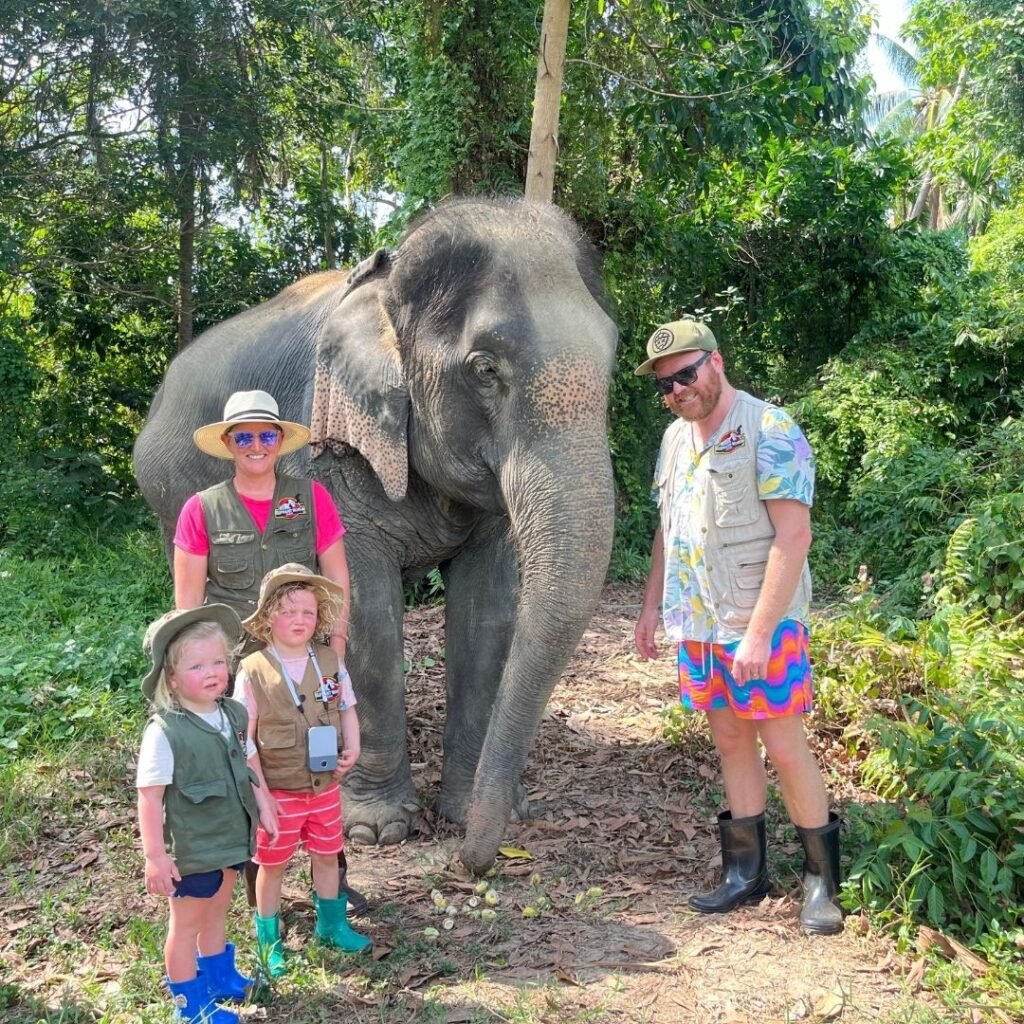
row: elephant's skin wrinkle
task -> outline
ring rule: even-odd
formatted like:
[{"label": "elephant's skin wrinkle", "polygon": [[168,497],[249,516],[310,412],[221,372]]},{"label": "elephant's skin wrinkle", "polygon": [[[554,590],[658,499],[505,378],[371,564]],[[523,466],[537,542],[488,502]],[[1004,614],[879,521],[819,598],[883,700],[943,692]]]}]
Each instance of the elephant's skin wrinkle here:
[{"label": "elephant's skin wrinkle", "polygon": [[403,580],[440,564],[446,583],[445,634],[448,713],[439,807],[466,821],[466,855],[475,866],[492,860],[509,815],[523,807],[519,778],[549,696],[598,599],[610,551],[614,496],[604,423],[617,330],[605,312],[594,253],[571,220],[555,209],[510,201],[464,200],[445,204],[414,222],[396,252],[349,289],[342,274],[303,284],[204,333],[171,364],[135,448],[135,466],[140,488],[171,536],[182,503],[193,493],[218,481],[225,467],[192,448],[193,429],[217,418],[226,394],[259,386],[275,395],[284,418],[314,423],[315,448],[291,456],[286,470],[319,478],[331,491],[346,523],[352,606],[347,662],[358,696],[363,755],[346,782],[346,819],[364,838],[393,841],[408,834],[416,813],[407,749],[402,654]]}]

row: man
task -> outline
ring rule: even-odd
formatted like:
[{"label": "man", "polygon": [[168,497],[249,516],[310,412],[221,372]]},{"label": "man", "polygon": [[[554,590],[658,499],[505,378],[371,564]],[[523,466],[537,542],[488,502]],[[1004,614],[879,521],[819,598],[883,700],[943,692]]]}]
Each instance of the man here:
[{"label": "man", "polygon": [[808,648],[810,512],[815,464],[807,441],[788,414],[731,386],[714,334],[704,323],[686,319],[660,326],[647,342],[648,359],[636,369],[636,375],[653,374],[654,384],[677,419],[665,430],[653,485],[661,516],[653,545],[651,567],[635,632],[636,649],[645,660],[659,655],[654,639],[661,608],[667,637],[678,645],[678,674],[682,706],[705,712],[720,759],[728,810],[718,815],[723,867],[722,882],[713,892],[691,896],[690,905],[701,913],[726,912],[767,895],[771,888],[766,866],[766,774],[758,746],[759,737],[777,771],[782,797],[805,850],[803,928],[808,933],[833,934],[842,930],[842,914],[834,899],[839,882],[839,820],[830,812],[823,779],[808,745],[801,716],[811,710],[813,698]]}]

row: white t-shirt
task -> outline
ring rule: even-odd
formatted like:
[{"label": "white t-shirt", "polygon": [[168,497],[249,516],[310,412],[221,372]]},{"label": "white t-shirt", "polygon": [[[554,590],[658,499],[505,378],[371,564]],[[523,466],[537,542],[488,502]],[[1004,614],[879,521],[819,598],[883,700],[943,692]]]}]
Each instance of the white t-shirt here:
[{"label": "white t-shirt", "polygon": [[[339,687],[337,704],[333,706],[335,710],[346,711],[357,703],[351,680],[346,668],[343,664],[339,666],[338,677]],[[255,708],[250,682],[244,668],[240,667],[237,672],[232,698],[248,708]],[[309,660],[308,654],[297,658],[279,658],[280,662],[293,680],[302,680]]]},{"label": "white t-shirt", "polygon": [[[141,743],[138,760],[136,782],[136,788],[170,785],[173,781],[174,760],[172,749],[162,728],[153,720],[147,724]],[[220,708],[210,713],[196,713],[198,717],[217,730],[227,739],[231,738],[232,730],[230,721],[225,713]],[[257,752],[254,743],[248,739],[246,746],[246,756],[250,757]]]}]

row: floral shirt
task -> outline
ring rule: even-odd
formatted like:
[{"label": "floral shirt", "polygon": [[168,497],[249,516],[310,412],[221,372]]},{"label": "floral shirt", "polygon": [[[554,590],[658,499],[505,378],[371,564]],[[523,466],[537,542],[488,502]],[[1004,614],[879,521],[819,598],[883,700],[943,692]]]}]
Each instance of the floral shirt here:
[{"label": "floral shirt", "polygon": [[[673,480],[665,482],[670,491],[672,535],[664,537],[665,553],[665,579],[663,603],[664,627],[669,640],[676,643],[689,640],[727,644],[740,640],[743,634],[723,628],[714,616],[705,557],[703,535],[704,497],[707,487],[707,462],[692,444],[692,436],[684,425],[683,441],[680,445]],[[810,446],[792,417],[782,409],[768,405],[762,414],[756,457],[758,495],[762,500],[794,499],[808,506],[812,506],[815,468]],[[656,470],[652,499],[658,503],[661,461],[665,453],[663,445]],[[806,623],[810,610],[805,608],[799,618]]]}]

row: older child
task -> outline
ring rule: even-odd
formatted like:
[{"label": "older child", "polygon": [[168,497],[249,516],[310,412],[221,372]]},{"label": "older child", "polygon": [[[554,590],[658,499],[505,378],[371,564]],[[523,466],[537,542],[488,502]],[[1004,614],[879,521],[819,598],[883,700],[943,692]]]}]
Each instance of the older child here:
[{"label": "older child", "polygon": [[280,907],[283,876],[300,840],[310,854],[317,915],[315,934],[322,942],[348,952],[361,952],[371,947],[371,939],[354,931],[347,922],[345,893],[339,891],[338,856],[344,844],[339,780],[355,765],[361,749],[352,683],[344,666],[333,650],[313,640],[331,634],[344,603],[341,586],[297,563],[288,563],[266,574],[261,584],[257,611],[244,622],[246,629],[267,647],[243,659],[236,680],[235,695],[249,708],[249,734],[257,749],[249,762],[275,804],[279,834],[277,840],[262,827],[257,832],[256,928],[260,955],[271,978],[286,972],[280,933]]},{"label": "older child", "polygon": [[235,1024],[238,1015],[216,1007],[216,999],[243,999],[252,980],[239,975],[234,963],[234,947],[226,942],[226,916],[237,874],[251,854],[259,812],[269,833],[277,832],[272,806],[263,794],[255,794],[246,759],[246,709],[226,697],[229,651],[243,631],[237,614],[227,606],[216,604],[184,611],[172,611],[148,626],[143,645],[153,664],[142,682],[142,691],[155,707],[143,736],[137,768],[138,810],[147,892],[169,897],[169,926],[164,950],[168,984],[176,1005],[176,1020],[207,1024]]}]

